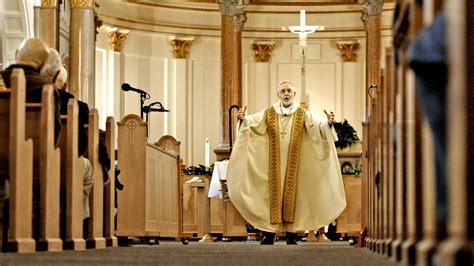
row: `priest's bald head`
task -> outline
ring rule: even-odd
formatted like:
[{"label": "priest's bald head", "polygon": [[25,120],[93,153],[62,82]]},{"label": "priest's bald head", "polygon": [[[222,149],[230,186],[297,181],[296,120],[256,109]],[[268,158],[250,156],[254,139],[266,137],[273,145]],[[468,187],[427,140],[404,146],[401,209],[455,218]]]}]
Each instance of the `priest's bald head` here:
[{"label": "priest's bald head", "polygon": [[35,38],[31,38],[25,40],[21,43],[19,48],[17,49],[15,58],[17,64],[27,65],[32,67],[39,71],[40,71],[48,59],[49,54],[48,51],[48,47],[45,42],[39,39]]},{"label": "priest's bald head", "polygon": [[289,88],[294,91],[296,92],[296,90],[292,83],[289,81],[288,81],[284,80],[286,81],[282,81],[278,84],[277,88],[277,92],[279,92],[284,88]]}]

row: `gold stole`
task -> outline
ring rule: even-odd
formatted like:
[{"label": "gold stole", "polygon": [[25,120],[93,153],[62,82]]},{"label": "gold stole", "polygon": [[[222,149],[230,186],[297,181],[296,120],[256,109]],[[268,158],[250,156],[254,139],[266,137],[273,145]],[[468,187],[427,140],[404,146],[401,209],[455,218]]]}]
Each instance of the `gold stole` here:
[{"label": "gold stole", "polygon": [[[280,148],[278,119],[278,115],[273,107],[269,107],[265,114],[269,139],[269,179],[270,201],[270,222],[273,224],[285,222],[290,223],[294,223],[294,215],[296,200],[298,168],[302,134],[304,125],[305,109],[300,107],[293,113],[294,117],[292,123],[289,148],[287,160],[287,164],[283,194],[283,203],[280,197],[281,186],[280,161]],[[282,218],[283,211],[283,220]]]}]

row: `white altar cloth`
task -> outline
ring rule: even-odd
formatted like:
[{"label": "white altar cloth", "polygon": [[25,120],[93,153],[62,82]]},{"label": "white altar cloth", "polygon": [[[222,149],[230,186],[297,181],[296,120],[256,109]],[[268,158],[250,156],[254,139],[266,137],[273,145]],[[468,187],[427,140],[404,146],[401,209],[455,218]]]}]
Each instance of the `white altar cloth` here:
[{"label": "white altar cloth", "polygon": [[215,162],[213,171],[210,185],[209,190],[208,197],[217,197],[223,199],[220,181],[221,180],[226,180],[227,174],[228,160],[224,160],[226,161],[221,161]]}]

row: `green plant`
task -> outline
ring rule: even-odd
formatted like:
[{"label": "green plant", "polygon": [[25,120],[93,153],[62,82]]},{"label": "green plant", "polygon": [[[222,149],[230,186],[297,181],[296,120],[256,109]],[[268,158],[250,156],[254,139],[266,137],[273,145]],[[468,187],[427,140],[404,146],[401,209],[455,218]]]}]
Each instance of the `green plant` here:
[{"label": "green plant", "polygon": [[346,119],[342,122],[334,122],[333,125],[335,130],[337,134],[338,140],[335,144],[336,147],[339,148],[343,149],[350,146],[355,142],[359,140],[356,130],[350,125]]},{"label": "green plant", "polygon": [[362,169],[360,165],[358,166],[353,168],[352,170],[352,174],[356,175],[357,176],[361,176],[362,172]]},{"label": "green plant", "polygon": [[215,164],[211,164],[210,167],[206,167],[203,165],[200,164],[196,166],[191,166],[187,167],[183,170],[183,174],[186,175],[191,176],[191,175],[195,176],[202,175],[206,175],[211,176],[213,171],[214,165]]}]

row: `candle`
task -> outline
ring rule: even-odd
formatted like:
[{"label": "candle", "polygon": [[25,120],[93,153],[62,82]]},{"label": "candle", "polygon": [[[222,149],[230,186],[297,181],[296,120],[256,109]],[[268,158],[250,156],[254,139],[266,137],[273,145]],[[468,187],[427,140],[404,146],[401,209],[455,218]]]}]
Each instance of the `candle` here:
[{"label": "candle", "polygon": [[300,10],[300,26],[302,29],[303,30],[305,26],[305,10]]},{"label": "candle", "polygon": [[205,167],[209,167],[210,165],[210,145],[209,140],[210,139],[206,138],[205,143],[205,160],[204,165]]}]

